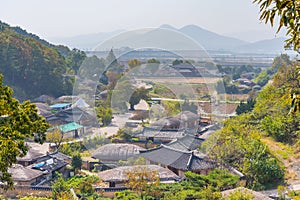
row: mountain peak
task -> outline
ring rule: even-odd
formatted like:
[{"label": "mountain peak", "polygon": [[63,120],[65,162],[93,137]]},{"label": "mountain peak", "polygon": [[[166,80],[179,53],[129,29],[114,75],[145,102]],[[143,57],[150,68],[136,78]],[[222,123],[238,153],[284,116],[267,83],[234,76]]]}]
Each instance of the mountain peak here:
[{"label": "mountain peak", "polygon": [[190,24],[191,25],[187,25],[179,29],[181,30],[185,29],[194,30],[204,30],[204,29],[196,25]]},{"label": "mountain peak", "polygon": [[168,24],[162,24],[159,28],[165,29],[176,30],[178,30],[176,28]]}]

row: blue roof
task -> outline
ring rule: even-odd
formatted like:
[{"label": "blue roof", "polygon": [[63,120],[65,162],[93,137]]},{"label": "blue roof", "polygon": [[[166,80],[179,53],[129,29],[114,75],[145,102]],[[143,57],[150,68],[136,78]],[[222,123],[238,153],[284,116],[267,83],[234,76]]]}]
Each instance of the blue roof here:
[{"label": "blue roof", "polygon": [[62,103],[58,104],[56,104],[49,106],[53,109],[58,109],[70,106],[72,104],[70,103]]}]

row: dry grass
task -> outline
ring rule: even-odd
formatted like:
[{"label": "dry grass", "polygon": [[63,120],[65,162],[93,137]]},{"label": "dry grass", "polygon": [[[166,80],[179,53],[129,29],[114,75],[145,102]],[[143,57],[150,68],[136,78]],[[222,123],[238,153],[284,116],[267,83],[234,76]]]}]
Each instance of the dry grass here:
[{"label": "dry grass", "polygon": [[299,156],[297,152],[295,152],[293,146],[279,142],[273,141],[275,140],[269,137],[266,137],[261,139],[269,148],[273,154],[275,156],[281,161],[285,169],[285,178],[287,182],[292,182],[298,179],[297,173],[293,167],[294,164],[300,161],[298,159]]}]

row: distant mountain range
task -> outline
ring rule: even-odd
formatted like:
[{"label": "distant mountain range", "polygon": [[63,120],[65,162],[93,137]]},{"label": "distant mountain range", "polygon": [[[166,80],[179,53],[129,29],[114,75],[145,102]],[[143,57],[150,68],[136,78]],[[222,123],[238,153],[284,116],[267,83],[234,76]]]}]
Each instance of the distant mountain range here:
[{"label": "distant mountain range", "polygon": [[[191,38],[207,50],[218,51],[230,51],[238,53],[280,53],[284,51],[284,42],[285,38],[277,38],[259,41],[251,43],[236,38],[224,36],[204,29],[198,26],[194,25],[188,25],[178,29],[169,25],[165,24],[156,29],[150,29],[148,33],[147,31],[133,35],[127,36],[129,35],[122,36],[122,38],[127,37],[125,40],[115,46],[107,47],[108,48],[120,48],[125,47],[136,48],[129,45],[133,43],[139,43],[141,46],[141,43],[152,37],[154,37],[159,40],[158,38],[164,38],[159,42],[163,43],[167,43],[171,45],[170,48],[172,48],[170,38],[164,36],[164,31],[160,32],[156,30],[162,29],[166,29],[178,32],[183,34]],[[73,48],[78,48],[82,50],[92,50],[98,45],[102,43],[113,37],[126,32],[125,30],[117,30],[112,32],[104,32],[96,34],[74,36],[74,37],[55,38],[51,38],[50,41],[59,44],[63,44]]]}]

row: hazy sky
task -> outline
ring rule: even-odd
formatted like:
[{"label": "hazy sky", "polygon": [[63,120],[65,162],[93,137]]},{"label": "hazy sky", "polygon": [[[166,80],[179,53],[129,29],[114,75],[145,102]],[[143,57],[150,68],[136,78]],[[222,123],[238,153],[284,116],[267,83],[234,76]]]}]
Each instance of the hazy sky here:
[{"label": "hazy sky", "polygon": [[238,37],[250,41],[267,38],[275,38],[275,30],[264,24],[259,21],[258,7],[252,4],[252,0],[149,0],[48,0],[0,0],[1,4],[0,9],[0,20],[10,24],[19,26],[46,39],[58,36],[70,36],[102,32],[106,32],[121,29],[129,30],[150,27],[157,27],[163,24],[169,24],[177,28],[190,24],[194,24],[214,32],[225,35]]}]

